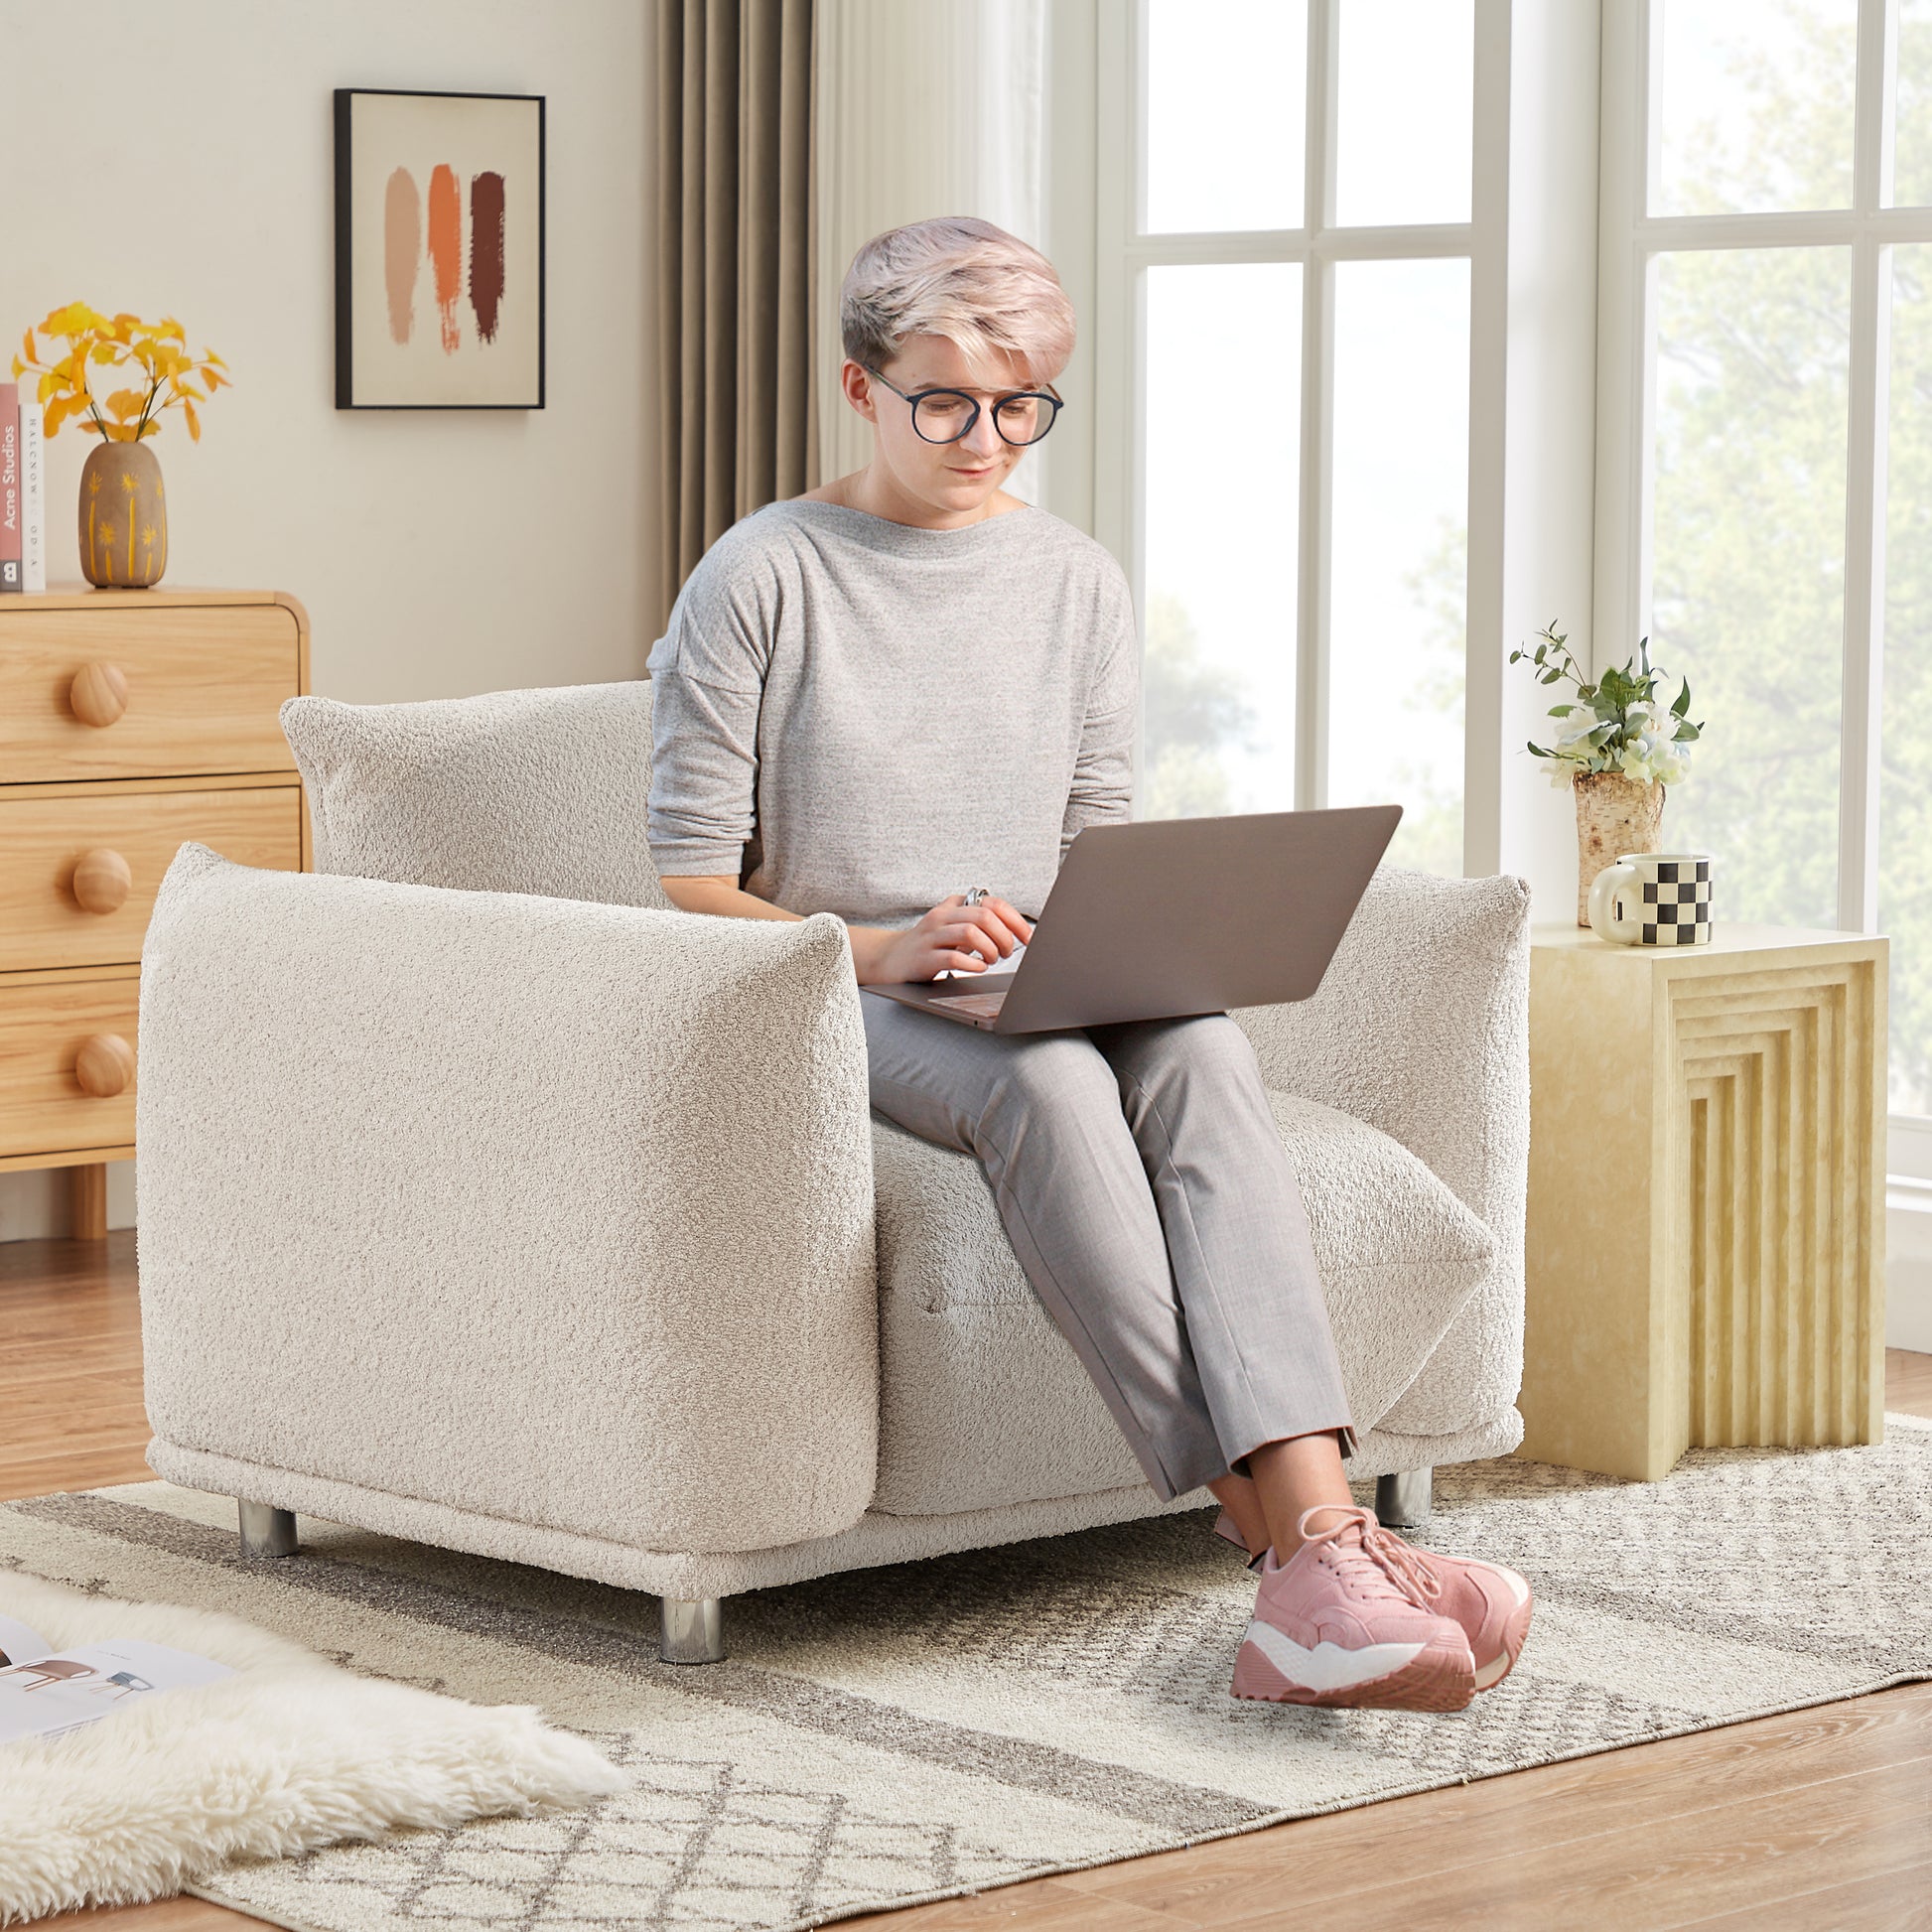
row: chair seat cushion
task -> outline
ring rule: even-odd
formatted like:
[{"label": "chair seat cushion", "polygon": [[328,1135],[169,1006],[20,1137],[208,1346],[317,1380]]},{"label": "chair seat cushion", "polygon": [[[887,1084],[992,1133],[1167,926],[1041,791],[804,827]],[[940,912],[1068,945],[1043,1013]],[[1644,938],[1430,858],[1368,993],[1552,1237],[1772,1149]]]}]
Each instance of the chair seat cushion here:
[{"label": "chair seat cushion", "polygon": [[[1099,1491],[1139,1481],[1140,1469],[1077,1358],[1037,1300],[1007,1240],[989,1185],[975,1158],[925,1142],[875,1115],[874,1134],[881,1294],[882,1429],[877,1508],[900,1514],[933,1514]],[[1391,1137],[1342,1112],[1300,1097],[1270,1093],[1276,1120],[1307,1204],[1319,1274],[1358,1430],[1374,1427],[1407,1387],[1496,1258],[1496,1237],[1428,1167]]]}]

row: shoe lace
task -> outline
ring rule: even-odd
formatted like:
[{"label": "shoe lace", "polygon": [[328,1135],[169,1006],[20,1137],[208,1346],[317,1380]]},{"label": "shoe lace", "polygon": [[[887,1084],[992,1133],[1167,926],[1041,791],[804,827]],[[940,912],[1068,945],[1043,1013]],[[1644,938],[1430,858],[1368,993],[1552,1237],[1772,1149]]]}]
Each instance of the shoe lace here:
[{"label": "shoe lace", "polygon": [[[1397,1594],[1426,1610],[1443,1594],[1443,1583],[1424,1555],[1382,1526],[1372,1511],[1363,1508],[1320,1505],[1304,1512],[1297,1527],[1305,1543],[1327,1547],[1327,1558],[1347,1587],[1366,1596]],[[1331,1512],[1336,1520],[1324,1529],[1310,1531],[1311,1518]]]}]

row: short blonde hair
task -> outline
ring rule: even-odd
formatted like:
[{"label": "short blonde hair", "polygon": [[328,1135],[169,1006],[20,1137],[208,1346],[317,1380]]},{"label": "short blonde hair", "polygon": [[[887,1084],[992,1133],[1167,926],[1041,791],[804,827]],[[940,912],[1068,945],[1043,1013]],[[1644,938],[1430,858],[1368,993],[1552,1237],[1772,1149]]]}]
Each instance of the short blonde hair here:
[{"label": "short blonde hair", "polygon": [[863,365],[877,367],[895,355],[909,337],[932,334],[951,342],[970,358],[983,359],[992,351],[1007,352],[1024,362],[1030,381],[1050,381],[1070,360],[1075,341],[1074,309],[1044,254],[991,223],[968,215],[932,218],[887,230],[860,247],[840,289],[840,325],[844,354]]}]

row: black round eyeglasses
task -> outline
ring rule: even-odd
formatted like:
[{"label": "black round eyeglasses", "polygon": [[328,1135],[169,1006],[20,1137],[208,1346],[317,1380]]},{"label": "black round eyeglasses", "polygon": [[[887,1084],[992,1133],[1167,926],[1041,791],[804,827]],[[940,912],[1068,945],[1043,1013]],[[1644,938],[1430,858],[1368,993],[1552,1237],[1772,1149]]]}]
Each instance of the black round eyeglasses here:
[{"label": "black round eyeglasses", "polygon": [[[866,371],[910,405],[913,431],[930,444],[941,445],[955,443],[969,434],[979,419],[982,404],[966,392],[938,387],[909,394],[874,368],[862,364]],[[1041,392],[1021,392],[1001,397],[991,405],[996,432],[1012,447],[1025,447],[1039,441],[1050,431],[1063,400],[1049,390]]]}]

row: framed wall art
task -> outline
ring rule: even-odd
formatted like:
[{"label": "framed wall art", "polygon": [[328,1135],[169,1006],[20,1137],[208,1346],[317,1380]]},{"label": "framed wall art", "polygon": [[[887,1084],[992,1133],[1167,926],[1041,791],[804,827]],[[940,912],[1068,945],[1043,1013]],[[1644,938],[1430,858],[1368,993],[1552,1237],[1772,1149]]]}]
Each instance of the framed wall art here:
[{"label": "framed wall art", "polygon": [[544,406],[544,97],[340,88],[335,93],[336,322],[337,408],[540,408]]}]

